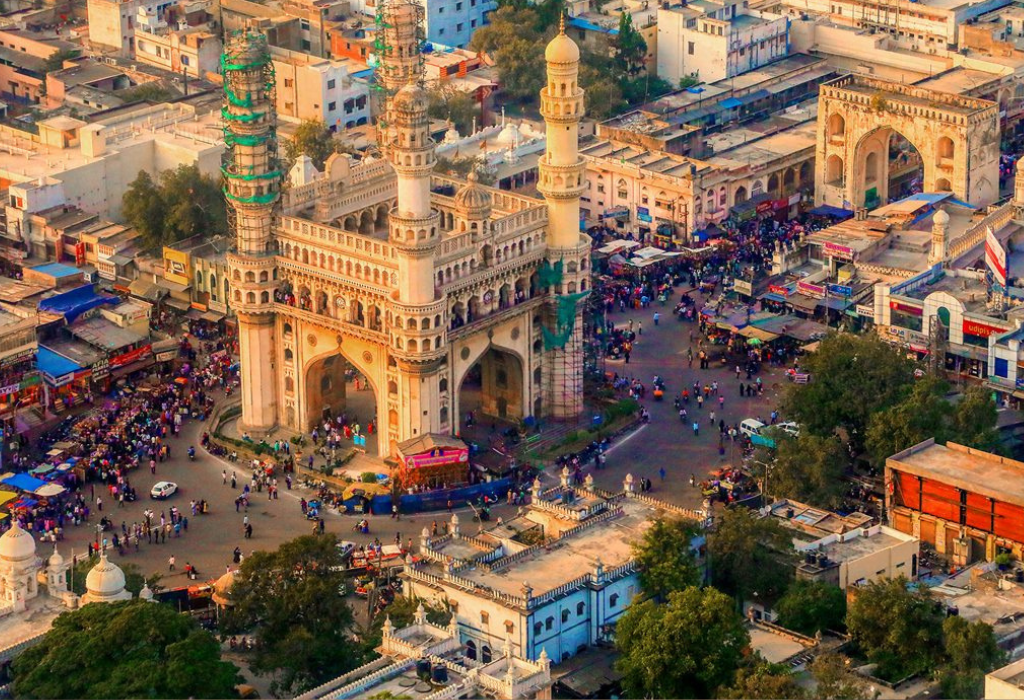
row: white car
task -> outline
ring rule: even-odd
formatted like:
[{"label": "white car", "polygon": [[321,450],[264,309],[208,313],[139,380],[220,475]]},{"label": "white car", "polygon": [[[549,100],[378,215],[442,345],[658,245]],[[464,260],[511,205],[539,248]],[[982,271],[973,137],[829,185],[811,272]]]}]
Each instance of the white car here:
[{"label": "white car", "polygon": [[177,484],[173,482],[161,481],[154,485],[151,490],[151,498],[161,500],[168,498],[177,492],[178,488]]},{"label": "white car", "polygon": [[770,427],[778,429],[790,436],[795,437],[799,437],[800,433],[800,429],[798,424],[794,422],[782,422]]},{"label": "white car", "polygon": [[757,419],[749,418],[742,421],[740,425],[740,433],[749,438],[756,434],[760,434],[761,430],[765,428],[765,424]]}]

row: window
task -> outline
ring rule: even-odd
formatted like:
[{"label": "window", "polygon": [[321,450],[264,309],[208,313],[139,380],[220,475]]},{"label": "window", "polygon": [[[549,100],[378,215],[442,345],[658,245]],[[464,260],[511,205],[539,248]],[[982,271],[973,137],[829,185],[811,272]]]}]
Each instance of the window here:
[{"label": "window", "polygon": [[533,630],[534,634],[540,634],[543,628],[542,623],[538,622],[536,622],[535,624],[534,622]]},{"label": "window", "polygon": [[463,3],[461,2],[457,2],[456,5],[456,11],[462,11],[463,5]]},{"label": "window", "polygon": [[182,55],[181,58],[182,64],[189,67],[190,63],[189,56],[185,55]]},{"label": "window", "polygon": [[995,358],[994,372],[995,376],[1006,378],[1008,375],[1008,362],[1005,358]]},{"label": "window", "polygon": [[336,102],[330,102],[328,105],[328,111],[332,112],[335,111],[336,107]]},{"label": "window", "polygon": [[609,599],[609,606],[612,608],[616,607],[618,602],[619,596],[618,594],[612,594]]},{"label": "window", "polygon": [[553,628],[554,618],[552,617],[548,617],[545,621],[545,630],[550,630]]},{"label": "window", "polygon": [[334,79],[329,79],[327,83],[327,90],[331,90],[335,89],[336,84],[336,80]]},{"label": "window", "polygon": [[438,31],[439,36],[440,35],[444,35],[445,31],[445,29],[444,28],[440,28]]},{"label": "window", "polygon": [[289,88],[293,87],[294,83],[294,80],[289,78],[285,78],[283,82],[284,82],[284,86],[285,88]]},{"label": "window", "polygon": [[464,27],[464,24],[462,23],[458,23],[456,27],[456,30],[460,32],[463,31]]},{"label": "window", "polygon": [[301,19],[300,22],[300,26],[301,30],[305,31],[309,31],[310,29],[310,25],[309,21],[305,19]]},{"label": "window", "polygon": [[474,19],[472,20],[471,21],[471,28],[473,28],[477,27],[477,21],[478,20]]},{"label": "window", "polygon": [[563,624],[568,622],[570,614],[569,610],[565,609],[564,608],[561,612],[561,620]]},{"label": "window", "polygon": [[489,613],[485,611],[481,611],[480,615],[481,623],[484,624],[488,624],[489,622]]},{"label": "window", "polygon": [[443,6],[438,8],[438,14],[443,14],[444,12],[444,8]]},{"label": "window", "polygon": [[688,54],[690,55],[694,55],[695,51],[695,42],[691,41],[689,42],[688,43]]},{"label": "window", "polygon": [[514,623],[511,621],[506,621],[504,622],[506,634],[511,635],[514,631]]},{"label": "window", "polygon": [[579,602],[576,608],[576,612],[577,616],[581,616],[584,614],[585,608],[585,603],[583,602]]},{"label": "window", "polygon": [[307,52],[310,51],[311,47],[311,42],[305,39],[301,41],[301,46],[302,50]]}]

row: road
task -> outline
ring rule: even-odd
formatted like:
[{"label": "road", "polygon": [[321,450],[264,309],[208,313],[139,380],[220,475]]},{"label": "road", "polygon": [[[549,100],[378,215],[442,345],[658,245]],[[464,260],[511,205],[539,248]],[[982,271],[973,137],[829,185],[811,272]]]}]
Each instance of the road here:
[{"label": "road", "polygon": [[[718,381],[725,394],[724,410],[715,409],[730,425],[749,417],[768,416],[785,381],[781,370],[767,370],[761,374],[767,390],[762,398],[740,398],[733,367],[714,366],[706,371],[687,367],[686,353],[695,324],[677,322],[671,314],[671,306],[657,306],[647,310],[612,314],[610,318],[618,325],[643,322],[643,333],[638,339],[628,365],[608,362],[607,369],[638,378],[649,387],[655,373],[667,380],[666,401],[644,400],[652,418],[648,425],[612,444],[605,468],[594,475],[598,487],[620,491],[626,473],[653,480],[653,496],[686,507],[699,507],[701,500],[699,490],[688,485],[691,473],[700,479],[724,465],[739,463],[739,444],[727,443],[726,456],[718,455],[718,431],[709,424],[710,403],[700,412],[691,400],[690,417],[701,414],[701,433],[695,437],[689,422],[682,425],[670,399],[686,385]],[[204,578],[216,578],[231,564],[231,553],[238,545],[246,555],[257,549],[273,549],[288,540],[311,531],[313,525],[302,516],[298,499],[311,494],[299,488],[287,492],[282,481],[279,499],[270,501],[264,493],[254,493],[248,514],[254,530],[251,542],[243,539],[243,512],[235,512],[234,499],[239,492],[222,483],[222,470],[239,474],[239,490],[249,472],[239,463],[229,463],[198,448],[196,462],[187,461],[186,447],[198,444],[203,425],[189,422],[172,445],[173,459],[159,465],[155,476],[143,468],[132,473],[132,484],[144,498],[121,508],[105,497],[103,515],[109,515],[117,525],[141,521],[143,509],[154,507],[158,515],[174,504],[187,514],[190,500],[207,499],[210,504],[210,514],[189,517],[189,530],[163,544],[141,544],[139,552],[113,553],[114,560],[135,563],[145,574],[160,573],[166,586],[184,585],[185,562],[193,564]],[[326,530],[361,544],[378,537],[385,543],[393,543],[397,532],[405,544],[410,537],[416,542],[422,529],[449,517],[446,512],[403,517],[397,523],[388,516],[372,516],[369,536],[352,531],[356,518],[325,511]],[[59,548],[63,555],[84,554],[89,540],[96,540],[95,525],[69,526]],[[180,485],[179,493],[163,503],[148,499],[151,486],[158,480],[172,480]],[[493,510],[494,516],[508,517],[513,509],[503,506]],[[661,326],[655,327],[652,320],[655,309],[663,315]],[[168,571],[169,556],[175,555],[177,572]],[[463,526],[470,521],[471,512],[461,510]],[[667,471],[663,482],[658,475],[661,466]],[[40,545],[39,552],[46,553],[49,546]]]},{"label": "road", "polygon": [[[723,417],[728,425],[737,424],[746,418],[760,416],[766,419],[777,405],[786,380],[782,369],[764,366],[760,375],[765,388],[763,397],[740,398],[739,385],[746,378],[736,379],[734,364],[713,363],[710,369],[700,370],[697,358],[697,323],[678,322],[671,312],[673,303],[664,306],[656,303],[650,309],[611,313],[608,317],[617,327],[626,327],[632,318],[635,329],[644,326],[627,365],[620,361],[606,363],[606,370],[639,379],[649,390],[643,403],[650,413],[650,424],[611,445],[605,468],[595,473],[595,485],[608,490],[621,490],[626,473],[651,479],[653,484],[652,496],[680,506],[695,508],[701,505],[700,490],[689,485],[691,473],[699,480],[723,466],[739,464],[741,456],[739,443],[727,442],[725,456],[718,454],[718,429],[709,422],[713,402],[717,420]],[[717,381],[725,400],[724,409],[719,410],[717,401],[706,403],[701,411],[692,398],[687,409],[689,415],[685,426],[680,420],[671,398],[696,381],[704,385]],[[665,399],[657,403],[651,396],[651,383],[655,374],[663,377],[667,383]],[[688,367],[687,349],[692,347],[695,358],[692,368]],[[693,435],[692,422],[699,417],[700,435]],[[655,310],[662,316],[657,327],[652,321]],[[663,466],[667,473],[663,482],[658,474]],[[689,339],[690,330],[694,333],[694,342]]]}]

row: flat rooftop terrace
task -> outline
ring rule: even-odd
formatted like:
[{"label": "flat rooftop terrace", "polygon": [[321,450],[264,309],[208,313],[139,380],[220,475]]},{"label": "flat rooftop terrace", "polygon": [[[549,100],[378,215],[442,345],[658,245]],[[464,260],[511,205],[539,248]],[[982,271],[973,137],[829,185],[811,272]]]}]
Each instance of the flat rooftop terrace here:
[{"label": "flat rooftop terrace", "polygon": [[857,76],[853,76],[848,81],[831,84],[835,88],[872,98],[882,93],[887,101],[938,110],[963,116],[969,116],[997,106],[997,104],[975,98],[966,98],[961,95],[941,92],[932,88],[927,89],[930,94],[914,94],[913,89],[901,90],[902,85],[885,81],[870,80]]}]

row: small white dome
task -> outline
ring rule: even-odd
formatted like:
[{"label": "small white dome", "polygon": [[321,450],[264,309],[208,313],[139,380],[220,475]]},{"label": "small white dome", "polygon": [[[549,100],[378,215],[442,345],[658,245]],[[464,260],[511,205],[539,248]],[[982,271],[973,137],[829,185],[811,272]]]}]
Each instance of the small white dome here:
[{"label": "small white dome", "polygon": [[445,144],[453,144],[458,142],[462,138],[459,132],[453,124],[446,130],[443,142]]},{"label": "small white dome", "polygon": [[485,219],[489,217],[491,212],[492,200],[490,192],[479,185],[479,179],[475,171],[471,171],[467,177],[467,184],[457,192],[454,199],[457,209],[471,219]]},{"label": "small white dome", "polygon": [[578,63],[580,59],[580,52],[578,47],[575,42],[562,32],[559,32],[548,44],[545,50],[545,59],[547,63],[565,64],[572,63]]},{"label": "small white dome", "polygon": [[949,214],[943,209],[939,209],[935,214],[933,218],[933,222],[938,225],[942,225],[943,226],[948,224],[950,220]]},{"label": "small white dome", "polygon": [[27,560],[35,556],[36,548],[36,543],[32,535],[21,527],[16,519],[13,526],[0,537],[0,560],[11,562],[19,562]]},{"label": "small white dome", "polygon": [[225,573],[215,582],[212,598],[216,604],[231,607],[234,603],[231,594],[231,590],[235,582],[237,571],[233,570]]},{"label": "small white dome", "polygon": [[55,546],[53,552],[48,559],[48,567],[55,569],[62,567],[64,564],[64,558],[59,553]]},{"label": "small white dome", "polygon": [[503,147],[514,147],[518,146],[521,140],[521,134],[518,127],[513,123],[509,122],[502,130],[495,140],[497,144]]},{"label": "small white dome", "polygon": [[152,601],[154,597],[154,593],[148,586],[148,584],[144,584],[143,588],[140,591],[139,596],[139,600]]},{"label": "small white dome", "polygon": [[121,568],[108,560],[104,552],[100,558],[100,562],[89,572],[86,578],[86,588],[89,594],[96,598],[110,598],[122,594],[125,589],[125,577]]}]

